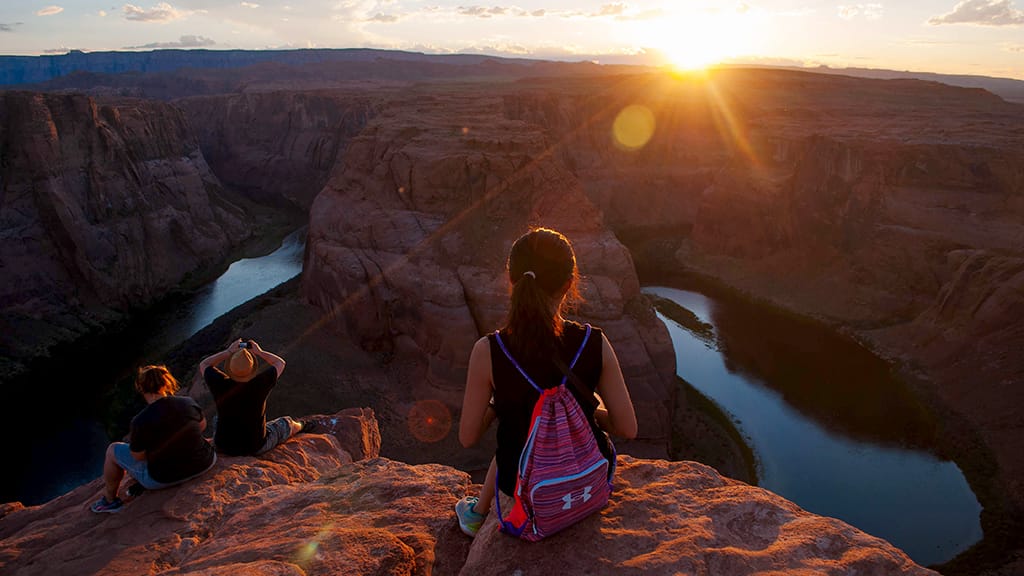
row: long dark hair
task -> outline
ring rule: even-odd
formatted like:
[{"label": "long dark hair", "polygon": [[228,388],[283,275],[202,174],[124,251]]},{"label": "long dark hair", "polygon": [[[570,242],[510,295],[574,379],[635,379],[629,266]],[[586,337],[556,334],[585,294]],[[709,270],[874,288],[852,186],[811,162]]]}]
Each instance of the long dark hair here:
[{"label": "long dark hair", "polygon": [[582,300],[578,288],[579,278],[574,251],[570,242],[562,233],[546,228],[535,228],[518,238],[511,248],[507,263],[507,267],[511,284],[511,303],[507,322],[502,332],[508,336],[509,345],[524,362],[530,359],[547,359],[557,352],[563,325],[562,315]]}]

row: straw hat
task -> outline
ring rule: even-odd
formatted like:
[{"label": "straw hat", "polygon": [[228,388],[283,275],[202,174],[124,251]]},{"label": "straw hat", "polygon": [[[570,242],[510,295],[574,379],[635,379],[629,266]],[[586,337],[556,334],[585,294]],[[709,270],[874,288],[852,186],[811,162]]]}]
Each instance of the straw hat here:
[{"label": "straw hat", "polygon": [[227,367],[228,375],[234,379],[243,379],[249,376],[254,370],[256,366],[256,361],[252,354],[247,349],[241,349],[232,354],[228,362]]}]

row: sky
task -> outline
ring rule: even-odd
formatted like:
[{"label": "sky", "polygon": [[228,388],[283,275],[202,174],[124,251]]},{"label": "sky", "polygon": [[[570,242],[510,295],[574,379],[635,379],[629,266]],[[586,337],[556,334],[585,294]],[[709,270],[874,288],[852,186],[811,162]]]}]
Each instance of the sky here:
[{"label": "sky", "polygon": [[719,62],[874,68],[1024,78],[1024,0],[890,0],[864,3],[806,0],[638,0],[619,2],[560,0],[498,0],[477,4],[470,0],[184,0],[118,2],[86,0],[4,0],[0,5],[0,54],[23,55],[60,54],[70,50],[148,50],[162,48],[259,49],[368,47],[438,53],[479,53],[506,56],[620,63],[673,64],[690,69]]}]

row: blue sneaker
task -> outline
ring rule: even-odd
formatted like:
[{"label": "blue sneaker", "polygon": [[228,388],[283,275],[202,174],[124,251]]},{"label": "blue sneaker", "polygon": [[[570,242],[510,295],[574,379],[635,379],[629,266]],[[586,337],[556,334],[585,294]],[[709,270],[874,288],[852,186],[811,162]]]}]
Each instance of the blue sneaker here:
[{"label": "blue sneaker", "polygon": [[478,501],[478,497],[467,496],[459,500],[456,504],[455,509],[459,522],[460,529],[467,535],[474,538],[481,526],[484,520],[484,516],[475,511],[475,506]]},{"label": "blue sneaker", "polygon": [[93,513],[116,513],[121,511],[124,504],[120,498],[116,497],[112,501],[108,501],[105,496],[102,496],[100,500],[92,504],[90,508]]}]

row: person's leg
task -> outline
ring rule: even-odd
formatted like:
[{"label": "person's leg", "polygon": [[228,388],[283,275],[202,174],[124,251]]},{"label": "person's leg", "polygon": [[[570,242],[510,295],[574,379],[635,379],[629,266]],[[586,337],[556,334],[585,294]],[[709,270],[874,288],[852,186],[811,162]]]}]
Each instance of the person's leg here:
[{"label": "person's leg", "polygon": [[284,416],[267,422],[266,426],[264,444],[256,453],[256,455],[262,454],[287,441],[292,435],[296,434],[302,430],[302,424],[288,416]]},{"label": "person's leg", "polygon": [[495,494],[496,458],[492,459],[477,502],[474,506],[474,511],[485,517],[490,511]]},{"label": "person's leg", "polygon": [[458,501],[455,506],[455,512],[461,530],[470,537],[475,537],[490,510],[495,494],[494,482],[496,474],[496,461],[493,457],[480,493],[479,497],[465,496]]},{"label": "person's leg", "polygon": [[124,443],[113,443],[109,445],[105,456],[103,473],[104,485],[104,495],[107,501],[113,501],[117,496],[117,492],[124,475],[124,470],[118,465],[115,454],[115,445]]}]

